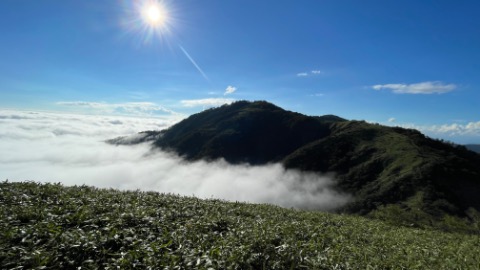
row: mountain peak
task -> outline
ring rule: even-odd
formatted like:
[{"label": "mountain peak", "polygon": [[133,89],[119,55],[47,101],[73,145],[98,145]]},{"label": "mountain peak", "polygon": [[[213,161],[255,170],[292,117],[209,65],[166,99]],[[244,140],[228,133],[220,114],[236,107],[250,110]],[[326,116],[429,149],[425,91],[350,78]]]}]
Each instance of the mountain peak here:
[{"label": "mountain peak", "polygon": [[188,159],[213,159],[222,158],[232,163],[240,163],[261,164],[279,161],[299,147],[312,141],[328,135],[330,124],[313,117],[309,117],[298,113],[287,111],[275,105],[265,101],[238,101],[231,104],[211,109],[195,114],[166,130],[162,138],[154,142],[157,146],[173,150]]},{"label": "mountain peak", "polygon": [[445,214],[465,215],[467,208],[480,209],[480,155],[458,146],[431,139],[416,130],[370,124],[364,121],[349,121],[334,115],[316,116],[307,116],[299,113],[288,111],[265,101],[239,101],[232,104],[206,110],[193,115],[164,131],[147,135],[154,140],[154,145],[163,149],[173,151],[189,160],[213,160],[221,158],[233,164],[246,163],[257,165],[275,162],[280,162],[287,168],[323,173],[334,172],[338,186],[341,190],[354,194],[355,200],[343,210],[365,214],[381,212],[384,205],[396,205],[407,212],[416,213],[409,216],[414,224],[417,217],[440,218]]}]

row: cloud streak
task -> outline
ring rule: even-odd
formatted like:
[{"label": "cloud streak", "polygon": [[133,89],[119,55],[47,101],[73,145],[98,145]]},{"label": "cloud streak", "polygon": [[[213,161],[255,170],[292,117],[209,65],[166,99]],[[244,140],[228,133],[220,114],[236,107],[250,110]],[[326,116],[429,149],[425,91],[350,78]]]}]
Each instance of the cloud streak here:
[{"label": "cloud streak", "polygon": [[99,187],[132,190],[138,189],[197,196],[203,198],[217,198],[235,201],[245,201],[257,203],[270,203],[282,206],[312,209],[330,210],[349,202],[350,196],[335,191],[333,176],[287,170],[281,164],[271,164],[264,166],[233,166],[221,160],[213,162],[200,161],[189,163],[172,154],[158,151],[151,151],[150,145],[122,146],[105,145],[104,140],[117,136],[135,133],[142,130],[161,129],[171,124],[171,118],[154,118],[106,117],[9,111],[0,111],[0,162],[0,177],[12,181],[34,180],[44,182],[61,182],[66,185],[91,185]]},{"label": "cloud streak", "polygon": [[199,99],[185,100],[181,100],[181,104],[185,107],[213,107],[220,106],[226,104],[230,104],[234,102],[235,101],[234,99],[224,98],[208,98],[204,99]]},{"label": "cloud streak", "polygon": [[394,93],[399,94],[441,94],[449,92],[454,90],[458,87],[454,84],[447,84],[437,81],[426,81],[428,82],[423,82],[411,84],[380,84],[372,86],[372,89],[377,90],[390,90]]},{"label": "cloud streak", "polygon": [[312,70],[309,72],[303,72],[297,73],[297,77],[306,77],[311,75],[312,76],[317,76],[323,73],[321,70]]}]

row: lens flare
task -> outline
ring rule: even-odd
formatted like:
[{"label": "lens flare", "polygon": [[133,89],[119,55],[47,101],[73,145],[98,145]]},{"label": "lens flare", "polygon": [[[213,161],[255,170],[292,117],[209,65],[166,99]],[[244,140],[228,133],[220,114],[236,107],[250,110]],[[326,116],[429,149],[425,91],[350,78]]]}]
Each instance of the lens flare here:
[{"label": "lens flare", "polygon": [[171,33],[171,29],[175,21],[175,11],[173,10],[169,0],[125,0],[123,7],[126,15],[121,19],[121,23],[127,31],[125,32],[137,37],[136,41],[143,44],[150,43],[157,41],[165,42]]},{"label": "lens flare", "polygon": [[155,28],[164,26],[167,20],[168,16],[167,17],[167,12],[164,6],[157,2],[147,2],[141,11],[141,16],[145,24],[146,24],[150,27],[151,27]]},{"label": "lens flare", "polygon": [[202,69],[184,47],[179,44],[174,47],[169,44],[172,40],[172,28],[180,22],[178,15],[178,11],[172,3],[173,0],[124,0],[126,14],[123,24],[127,30],[128,33],[138,37],[138,46],[153,43],[161,42],[173,51],[177,46],[206,81],[210,82],[209,78]]}]

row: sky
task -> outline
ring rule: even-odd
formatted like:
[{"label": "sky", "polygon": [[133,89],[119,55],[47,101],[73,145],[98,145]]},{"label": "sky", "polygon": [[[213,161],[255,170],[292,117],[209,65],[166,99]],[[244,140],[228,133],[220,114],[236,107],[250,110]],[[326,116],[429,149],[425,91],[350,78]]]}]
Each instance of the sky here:
[{"label": "sky", "polygon": [[152,0],[114,0],[92,1],[62,0],[1,0],[0,5],[0,109],[19,111],[50,111],[105,116],[117,115],[141,117],[184,117],[211,107],[239,100],[266,100],[289,110],[309,115],[333,114],[346,118],[416,128],[430,136],[460,143],[480,143],[480,22],[478,1],[408,0],[356,0],[254,1],[196,0],[158,1],[159,10],[148,10]]}]

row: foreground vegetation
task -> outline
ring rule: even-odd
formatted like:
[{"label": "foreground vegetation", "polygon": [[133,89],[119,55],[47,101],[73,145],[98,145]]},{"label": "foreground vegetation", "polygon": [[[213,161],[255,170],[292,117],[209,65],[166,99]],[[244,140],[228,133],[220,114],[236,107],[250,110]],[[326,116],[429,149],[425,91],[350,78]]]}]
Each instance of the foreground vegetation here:
[{"label": "foreground vegetation", "polygon": [[161,194],[152,192],[104,190],[86,186],[76,187],[64,187],[59,184],[39,184],[31,182],[16,183],[4,182],[0,184],[0,269],[81,269],[191,269],[480,269],[480,236],[392,226],[385,223],[360,217],[284,209],[269,205],[257,205]]}]

